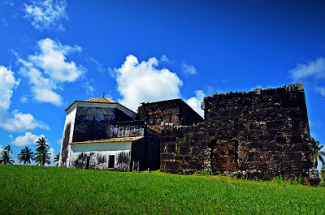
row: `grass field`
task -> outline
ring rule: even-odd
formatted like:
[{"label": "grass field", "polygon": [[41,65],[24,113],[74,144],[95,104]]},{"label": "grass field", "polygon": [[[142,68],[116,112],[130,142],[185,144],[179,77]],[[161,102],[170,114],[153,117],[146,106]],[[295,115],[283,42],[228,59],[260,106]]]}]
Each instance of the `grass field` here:
[{"label": "grass field", "polygon": [[88,170],[16,165],[0,165],[0,214],[98,214],[325,214],[325,188],[288,184],[282,181],[274,182],[263,182],[249,181],[219,176],[187,176],[168,174],[156,172],[128,173]]}]

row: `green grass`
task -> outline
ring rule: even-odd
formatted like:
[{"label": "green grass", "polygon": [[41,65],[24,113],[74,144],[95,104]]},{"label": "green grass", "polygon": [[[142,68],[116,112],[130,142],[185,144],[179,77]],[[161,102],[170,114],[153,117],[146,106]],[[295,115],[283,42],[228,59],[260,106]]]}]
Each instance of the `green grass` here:
[{"label": "green grass", "polygon": [[296,185],[291,185],[284,182],[263,182],[249,181],[219,176],[187,176],[168,174],[156,172],[150,173],[128,173],[88,170],[47,167],[11,165],[0,165],[0,214],[133,214],[325,214],[325,188]]}]

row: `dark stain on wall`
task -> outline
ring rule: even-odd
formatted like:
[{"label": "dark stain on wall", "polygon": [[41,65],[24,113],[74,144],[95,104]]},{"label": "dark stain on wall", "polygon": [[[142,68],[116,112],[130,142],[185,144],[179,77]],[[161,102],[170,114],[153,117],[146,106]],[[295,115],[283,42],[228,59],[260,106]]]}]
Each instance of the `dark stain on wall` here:
[{"label": "dark stain on wall", "polygon": [[69,165],[65,162],[67,161],[69,151],[68,150],[69,141],[71,128],[71,123],[68,123],[66,126],[64,133],[64,135],[62,145],[61,159],[61,163],[62,167],[66,167]]},{"label": "dark stain on wall", "polygon": [[176,126],[181,125],[189,125],[196,124],[203,121],[203,118],[198,114],[181,99],[176,99],[172,100],[164,101],[148,103],[143,103],[138,109],[137,120],[145,121],[148,127],[161,133],[162,125],[168,125],[172,125],[171,124]]},{"label": "dark stain on wall", "polygon": [[125,171],[130,171],[130,153],[128,152],[120,152],[117,156],[117,162],[116,167],[117,165],[117,170],[127,172]]},{"label": "dark stain on wall", "polygon": [[73,161],[73,167],[76,168],[85,168],[86,163],[84,162],[86,162],[87,154],[82,152],[82,153],[79,154],[76,160]]},{"label": "dark stain on wall", "polygon": [[153,130],[149,128],[147,128],[145,134],[145,139],[147,147],[147,164],[146,168],[148,168],[153,171],[153,170],[157,170],[159,169],[160,155],[160,134]]},{"label": "dark stain on wall", "polygon": [[132,141],[131,151],[131,155],[130,170],[132,170],[133,161],[135,162],[139,162],[139,170],[142,171],[147,169],[147,145],[145,140],[144,138],[137,141],[133,142]]},{"label": "dark stain on wall", "polygon": [[281,175],[287,178],[294,179],[300,175],[308,179],[308,172],[312,167],[310,135],[304,90],[302,84],[295,84],[278,88],[263,90],[259,89],[246,93],[227,93],[204,98],[205,122],[196,126],[181,127],[173,126],[166,127],[162,132],[161,145],[161,155],[160,170],[168,172],[199,172],[210,168],[214,173],[223,172],[234,172],[248,178],[271,179],[276,176]]},{"label": "dark stain on wall", "polygon": [[99,165],[100,164],[104,164],[104,163],[108,162],[106,158],[107,157],[103,155],[98,153],[96,157],[97,159],[97,164]]}]

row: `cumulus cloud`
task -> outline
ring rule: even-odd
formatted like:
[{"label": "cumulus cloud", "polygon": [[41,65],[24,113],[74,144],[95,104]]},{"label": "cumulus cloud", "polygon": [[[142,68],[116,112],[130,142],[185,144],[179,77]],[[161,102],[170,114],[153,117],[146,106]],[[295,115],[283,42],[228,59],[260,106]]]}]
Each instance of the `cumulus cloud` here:
[{"label": "cumulus cloud", "polygon": [[41,40],[38,43],[39,52],[34,55],[30,55],[26,60],[19,58],[18,61],[22,66],[20,69],[20,73],[24,76],[28,78],[31,86],[31,89],[34,99],[38,101],[43,102],[51,103],[57,106],[63,105],[62,98],[55,90],[59,89],[58,84],[66,82],[73,82],[77,80],[86,70],[81,66],[77,66],[75,62],[72,61],[68,62],[66,60],[66,56],[74,52],[80,52],[81,48],[78,46],[73,46],[63,45],[59,42],[56,42],[48,38],[45,39]]},{"label": "cumulus cloud", "polygon": [[1,144],[0,147],[0,154],[4,149],[2,145]]},{"label": "cumulus cloud", "polygon": [[26,114],[22,113],[17,110],[13,111],[10,115],[8,112],[11,102],[11,98],[13,94],[13,89],[19,85],[20,80],[15,80],[14,73],[3,66],[0,66],[0,123],[0,127],[6,130],[11,131],[19,131],[32,130],[36,128],[43,128],[48,129],[47,125],[40,121],[38,121],[30,114]]},{"label": "cumulus cloud", "polygon": [[201,108],[201,104],[203,100],[204,97],[206,96],[202,90],[199,90],[195,91],[195,97],[192,97],[186,100],[187,104],[199,114],[202,116],[204,116],[204,112]]},{"label": "cumulus cloud", "polygon": [[28,130],[33,130],[37,128],[45,129],[49,130],[49,127],[41,121],[37,121],[32,115],[28,113],[26,114],[22,113],[17,110],[16,110],[12,112],[11,116],[0,122],[0,126],[5,129],[5,130],[18,132]]},{"label": "cumulus cloud", "polygon": [[32,0],[30,4],[24,4],[25,8],[24,9],[25,14],[24,18],[28,19],[31,23],[31,24],[34,28],[39,30],[55,28],[56,30],[63,31],[64,29],[63,25],[59,21],[63,19],[68,19],[68,17],[65,11],[67,4],[66,0],[46,0],[42,1],[36,0]]},{"label": "cumulus cloud", "polygon": [[321,57],[313,61],[311,61],[307,64],[297,64],[297,66],[289,71],[290,75],[290,76],[294,81],[298,81],[309,77],[320,78],[325,78],[325,58]]},{"label": "cumulus cloud", "polygon": [[167,69],[155,69],[159,62],[155,57],[151,58],[147,61],[142,61],[140,64],[136,57],[132,55],[129,55],[121,67],[115,70],[117,77],[118,90],[123,97],[119,102],[132,109],[132,110],[136,110],[141,102],[151,102],[153,101],[171,99],[180,97],[180,91],[179,87],[181,87],[183,83],[177,75]]},{"label": "cumulus cloud", "polygon": [[11,98],[13,94],[13,89],[19,85],[20,81],[15,79],[14,74],[11,70],[9,70],[5,67],[4,66],[0,66],[0,110],[0,115],[2,115],[1,112],[5,111],[6,112],[9,108],[11,102]]},{"label": "cumulus cloud", "polygon": [[83,72],[83,68],[76,66],[75,62],[71,61],[72,62],[66,62],[66,55],[73,52],[80,52],[81,48],[78,46],[64,46],[60,43],[52,40],[48,38],[38,41],[38,46],[41,52],[38,54],[29,56],[29,60],[39,67],[43,69],[46,74],[50,76],[50,78],[56,81],[67,82],[72,82],[76,80]]},{"label": "cumulus cloud", "polygon": [[190,65],[189,65],[183,62],[181,65],[181,67],[183,71],[183,73],[185,73],[187,75],[193,75],[197,73],[196,68],[194,66]]},{"label": "cumulus cloud", "polygon": [[44,135],[36,135],[30,132],[26,132],[24,136],[19,136],[14,139],[11,143],[13,145],[22,147],[23,146],[34,145],[39,138],[44,137]]}]

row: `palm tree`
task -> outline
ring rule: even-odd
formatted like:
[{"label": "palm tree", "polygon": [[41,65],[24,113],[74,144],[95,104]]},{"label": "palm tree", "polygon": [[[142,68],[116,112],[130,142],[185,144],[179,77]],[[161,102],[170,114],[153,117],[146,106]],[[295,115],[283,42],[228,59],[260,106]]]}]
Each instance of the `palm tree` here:
[{"label": "palm tree", "polygon": [[0,157],[0,164],[12,164],[16,161],[12,160],[11,160],[9,151],[5,150],[3,150]]},{"label": "palm tree", "polygon": [[47,151],[49,147],[49,146],[46,142],[45,138],[43,137],[42,137],[38,139],[36,143],[36,148],[37,146],[36,151],[37,151],[39,152],[47,150],[45,151]]},{"label": "palm tree", "polygon": [[26,163],[30,164],[32,159],[33,160],[34,160],[34,156],[32,150],[26,146],[25,148],[21,150],[20,154],[18,154],[18,159],[20,163],[23,162],[24,162],[25,165]]},{"label": "palm tree", "polygon": [[40,137],[36,143],[36,151],[38,151],[34,154],[36,155],[35,160],[37,165],[45,166],[43,165],[47,164],[49,165],[51,163],[50,160],[50,154],[52,154],[48,152],[49,146],[46,142],[45,138],[43,137]]},{"label": "palm tree", "polygon": [[46,149],[45,151],[41,151],[36,153],[35,156],[36,154],[35,161],[37,165],[45,166],[43,165],[47,164],[50,165],[51,163],[50,158],[50,154],[52,153],[48,153]]},{"label": "palm tree", "polygon": [[321,178],[321,180],[325,181],[325,166],[323,166],[320,172]]},{"label": "palm tree", "polygon": [[10,152],[8,153],[12,153],[12,149],[9,143],[4,149],[4,150]]},{"label": "palm tree", "polygon": [[324,160],[323,156],[325,156],[325,152],[320,150],[325,146],[321,146],[319,141],[317,141],[312,137],[311,136],[312,150],[312,155],[314,166],[316,169],[318,165],[318,159],[322,164],[323,165],[325,164],[325,160]]},{"label": "palm tree", "polygon": [[[59,162],[59,159],[60,153],[59,153],[55,156],[53,161],[55,162]],[[58,163],[55,165],[58,166]]]}]

